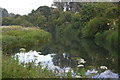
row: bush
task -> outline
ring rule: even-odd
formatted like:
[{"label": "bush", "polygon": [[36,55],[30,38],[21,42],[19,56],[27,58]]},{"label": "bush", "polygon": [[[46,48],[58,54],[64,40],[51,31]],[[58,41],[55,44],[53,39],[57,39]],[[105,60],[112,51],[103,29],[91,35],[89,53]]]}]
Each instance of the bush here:
[{"label": "bush", "polygon": [[34,62],[30,63],[28,63],[24,65],[24,63],[20,64],[19,65],[18,61],[16,61],[12,58],[8,56],[3,56],[2,65],[2,76],[3,80],[5,78],[56,78],[55,74],[53,73],[51,72],[53,71],[46,69],[48,68],[42,69],[42,67],[40,63],[38,66],[36,66],[34,64]]}]

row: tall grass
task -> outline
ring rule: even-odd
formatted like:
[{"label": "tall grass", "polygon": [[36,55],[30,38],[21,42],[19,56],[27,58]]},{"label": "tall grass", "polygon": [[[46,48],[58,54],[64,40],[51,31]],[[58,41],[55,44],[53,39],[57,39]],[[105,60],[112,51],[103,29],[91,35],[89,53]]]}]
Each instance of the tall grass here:
[{"label": "tall grass", "polygon": [[42,66],[40,64],[37,66],[34,65],[34,62],[25,64],[26,65],[22,64],[19,64],[17,60],[14,59],[9,56],[3,56],[2,65],[2,76],[3,80],[5,78],[56,78],[55,74],[53,73],[52,72],[52,71],[47,69],[47,68],[42,69]]},{"label": "tall grass", "polygon": [[29,29],[21,27],[6,27],[4,28],[3,26],[2,31],[2,42],[3,52],[7,53],[11,50],[17,48],[31,46],[35,45],[39,45],[43,43],[45,43],[49,41],[50,41],[51,37],[51,35],[47,32],[43,31],[45,30],[37,29],[32,28],[34,29],[29,28],[31,29],[27,28]]}]

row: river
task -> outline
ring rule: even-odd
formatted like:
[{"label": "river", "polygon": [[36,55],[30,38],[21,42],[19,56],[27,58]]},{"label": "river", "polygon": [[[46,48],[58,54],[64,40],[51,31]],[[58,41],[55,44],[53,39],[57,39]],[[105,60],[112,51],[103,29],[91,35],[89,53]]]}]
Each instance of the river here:
[{"label": "river", "polygon": [[89,78],[118,78],[118,54],[117,54],[118,52],[116,48],[112,48],[112,50],[110,46],[101,47],[103,46],[99,46],[93,41],[95,40],[90,40],[80,39],[76,40],[76,39],[62,39],[58,40],[54,40],[41,46],[31,46],[27,48],[24,48],[28,51],[26,52],[21,52],[18,50],[17,49],[15,53],[14,51],[14,55],[11,55],[15,58],[18,57],[20,63],[25,62],[23,63],[34,62],[36,66],[40,63],[42,66],[42,68],[46,68],[46,67],[50,70],[54,71],[57,70],[57,76],[66,76],[66,73],[71,72],[71,74],[73,77],[77,77],[79,78],[84,75],[88,77]]}]

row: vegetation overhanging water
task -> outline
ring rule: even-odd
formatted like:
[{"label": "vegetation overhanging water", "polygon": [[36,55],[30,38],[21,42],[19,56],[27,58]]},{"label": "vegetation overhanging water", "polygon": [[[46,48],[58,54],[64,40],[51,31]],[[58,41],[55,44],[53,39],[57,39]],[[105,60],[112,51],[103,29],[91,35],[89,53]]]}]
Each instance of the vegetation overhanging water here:
[{"label": "vegetation overhanging water", "polygon": [[[25,65],[31,63],[35,66],[39,66],[42,68],[40,69],[52,70],[52,72],[56,74],[56,77],[60,77],[83,78],[118,78],[118,73],[117,75],[118,68],[115,66],[118,66],[118,61],[116,48],[112,48],[112,51],[110,47],[102,47],[97,45],[94,40],[88,39],[83,39],[69,38],[69,43],[67,39],[69,37],[63,37],[57,40],[53,40],[45,43],[41,45],[36,45],[28,47],[21,48],[21,49],[18,47],[19,48],[12,52],[11,53],[19,52],[15,54],[14,59],[17,59],[18,62],[24,65],[24,67],[28,65]],[[24,52],[26,50],[29,52]],[[13,32],[14,34],[14,30],[13,28]],[[63,40],[62,38],[64,38],[64,42]],[[15,33],[18,35],[20,34]],[[74,43],[72,42],[73,40],[74,42]],[[23,52],[21,51],[22,49],[23,51]],[[101,68],[102,66],[103,68],[103,69]],[[31,50],[33,51],[28,51]],[[92,44],[92,48],[91,46]],[[82,59],[82,63],[81,61]],[[9,35],[9,32],[8,33]],[[34,51],[35,50],[37,51]],[[115,54],[117,55],[114,55]]]},{"label": "vegetation overhanging water", "polygon": [[[41,66],[41,65],[37,66],[33,65],[34,61],[33,59],[33,63],[29,63],[29,62],[25,64],[18,65],[21,57],[20,55],[24,55],[24,57],[29,56],[27,57],[32,56],[32,53],[35,53],[33,58],[43,56],[46,58],[44,55],[49,56],[50,59],[52,55],[55,58],[52,58],[53,67],[59,68],[67,68],[67,73],[61,77],[72,77],[81,78],[92,77],[101,78],[100,75],[101,75],[105,76],[102,78],[118,78],[118,44],[118,26],[120,25],[119,21],[120,23],[119,17],[120,9],[116,3],[82,3],[80,8],[76,11],[68,11],[64,12],[58,8],[50,8],[46,6],[40,7],[35,11],[33,10],[29,15],[25,15],[23,16],[17,15],[14,17],[7,17],[3,18],[3,25],[18,25],[27,26],[28,28],[21,27],[21,26],[17,27],[13,26],[9,27],[7,26],[2,28],[3,30],[2,42],[3,46],[3,53],[5,54],[12,55],[16,53],[18,53],[18,57],[17,61],[13,61],[15,60],[8,58],[8,59],[3,56],[4,59],[3,64],[3,77],[23,77],[21,78],[28,77],[26,78],[33,77],[38,77],[36,78],[45,77],[58,77],[56,73],[50,74],[48,74],[54,71],[49,70],[49,63],[50,61],[48,59],[48,66],[44,68],[42,68],[46,65]],[[19,53],[19,49],[27,50],[28,52],[24,53]],[[21,69],[24,68],[23,72],[26,71],[26,75],[22,75],[22,73]],[[9,63],[9,59],[12,61],[9,65],[5,65]],[[37,54],[40,53],[42,54],[36,56],[35,54]],[[33,28],[31,27],[30,29],[30,26],[37,26]],[[89,76],[85,75],[88,74],[93,74]],[[99,72],[99,75],[95,74]],[[42,76],[41,76],[37,74],[42,74]],[[65,70],[62,72],[66,72],[66,69]],[[33,50],[33,51],[30,52],[28,51]],[[59,71],[61,70],[57,69],[59,73]],[[27,54],[31,53],[31,55]],[[103,71],[100,69],[104,69]],[[9,73],[13,72],[13,74]],[[14,75],[17,74],[18,72],[18,75]],[[106,73],[107,77],[105,75]],[[78,68],[75,67],[80,67]]]}]

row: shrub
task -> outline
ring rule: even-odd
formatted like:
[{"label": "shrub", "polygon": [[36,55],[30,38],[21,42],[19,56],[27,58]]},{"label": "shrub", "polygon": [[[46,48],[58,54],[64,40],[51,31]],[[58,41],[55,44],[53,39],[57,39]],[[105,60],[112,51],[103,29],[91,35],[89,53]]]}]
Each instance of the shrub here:
[{"label": "shrub", "polygon": [[20,64],[19,65],[18,61],[16,61],[12,58],[9,56],[3,56],[2,65],[2,76],[3,80],[5,78],[55,78],[56,77],[54,73],[51,72],[53,71],[46,69],[48,68],[42,69],[42,67],[40,63],[38,66],[36,66],[34,65],[34,61],[33,63],[28,63],[24,65],[24,63]]}]

